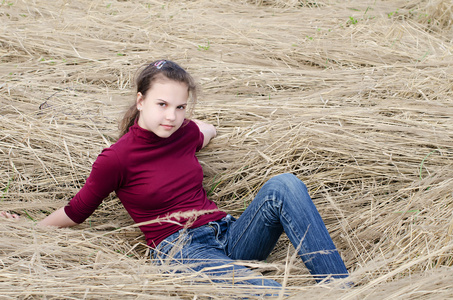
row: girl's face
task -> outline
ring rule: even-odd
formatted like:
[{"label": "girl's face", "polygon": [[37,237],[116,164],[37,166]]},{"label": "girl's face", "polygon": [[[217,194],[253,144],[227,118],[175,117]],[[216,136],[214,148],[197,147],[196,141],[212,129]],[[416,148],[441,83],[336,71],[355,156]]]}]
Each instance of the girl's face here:
[{"label": "girl's face", "polygon": [[167,138],[180,128],[184,121],[185,117],[187,104],[189,96],[188,87],[185,83],[175,81],[165,78],[155,80],[150,88],[146,93],[146,97],[139,93],[137,95],[137,108],[139,111],[139,116],[138,125],[142,128],[150,131],[162,138]]}]

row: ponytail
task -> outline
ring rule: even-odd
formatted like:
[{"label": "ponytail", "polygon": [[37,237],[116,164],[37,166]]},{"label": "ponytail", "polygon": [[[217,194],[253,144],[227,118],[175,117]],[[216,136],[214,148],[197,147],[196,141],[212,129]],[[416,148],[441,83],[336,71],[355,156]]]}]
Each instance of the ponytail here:
[{"label": "ponytail", "polygon": [[119,129],[120,133],[119,136],[120,138],[128,132],[130,127],[134,125],[135,121],[139,115],[139,112],[137,108],[136,103],[135,103],[131,106],[130,106],[128,110],[127,110],[119,124]]}]

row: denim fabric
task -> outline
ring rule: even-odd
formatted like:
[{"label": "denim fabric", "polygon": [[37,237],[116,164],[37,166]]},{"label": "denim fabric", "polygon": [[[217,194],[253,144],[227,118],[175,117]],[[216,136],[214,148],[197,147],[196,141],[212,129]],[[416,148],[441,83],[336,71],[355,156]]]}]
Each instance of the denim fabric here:
[{"label": "denim fabric", "polygon": [[235,264],[235,260],[265,260],[272,250],[284,230],[306,266],[315,279],[319,281],[330,275],[333,279],[347,277],[348,272],[319,214],[308,193],[305,185],[295,176],[291,174],[283,174],[274,177],[265,183],[252,202],[237,220],[229,215],[221,220],[207,224],[198,228],[184,229],[168,237],[150,252],[155,262],[162,263],[181,263],[187,265],[194,271],[200,271],[214,278],[221,278],[212,276],[228,275],[231,281],[233,273],[235,283],[243,283],[273,287],[281,286],[275,281],[264,277],[241,265]]}]

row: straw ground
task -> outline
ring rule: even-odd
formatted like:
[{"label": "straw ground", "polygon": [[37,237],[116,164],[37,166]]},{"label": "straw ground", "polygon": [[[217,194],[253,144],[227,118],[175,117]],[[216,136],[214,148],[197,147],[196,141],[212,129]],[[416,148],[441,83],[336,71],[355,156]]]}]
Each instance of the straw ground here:
[{"label": "straw ground", "polygon": [[265,180],[279,173],[292,172],[305,182],[356,284],[352,289],[339,289],[337,284],[315,285],[301,262],[293,257],[294,250],[284,236],[267,262],[243,262],[285,285],[287,294],[280,297],[342,299],[422,298],[441,299],[453,296],[452,277],[453,249],[453,124],[452,120],[453,52],[452,2],[439,0],[395,1],[283,1],[178,1],[174,2],[142,1],[31,1],[9,0],[0,3],[0,101],[0,208],[21,214],[21,221],[0,220],[0,299],[64,298],[69,299],[136,298],[228,299],[253,294],[253,289],[219,284],[198,274],[180,273],[181,266],[154,266],[147,257],[147,249],[142,236],[113,193],[89,220],[76,228],[51,230],[36,228],[35,222],[67,202],[82,186],[98,153],[116,141],[118,119],[133,99],[132,86],[134,72],[140,65],[158,58],[173,59],[189,70],[197,79],[203,92],[193,116],[216,124],[218,135],[198,156],[206,175],[205,186],[210,196],[223,209],[238,217]]}]

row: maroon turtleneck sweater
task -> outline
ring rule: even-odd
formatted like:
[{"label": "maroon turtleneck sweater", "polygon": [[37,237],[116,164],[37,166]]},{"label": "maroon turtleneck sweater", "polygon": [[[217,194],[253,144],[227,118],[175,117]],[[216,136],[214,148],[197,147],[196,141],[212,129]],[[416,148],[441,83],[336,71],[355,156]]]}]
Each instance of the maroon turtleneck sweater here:
[{"label": "maroon turtleneck sweater", "polygon": [[[203,136],[195,122],[189,121],[168,138],[161,138],[137,125],[133,125],[128,132],[109,148],[104,149],[93,164],[91,173],[83,187],[64,209],[70,219],[77,223],[81,223],[92,214],[102,201],[106,197],[114,190],[128,212],[136,223],[158,220],[160,221],[140,226],[149,246],[156,247],[162,240],[186,226],[192,228],[204,225],[211,221],[219,220],[227,214],[219,210],[213,201],[209,200],[202,185],[203,177],[203,170],[194,153],[202,148]],[[189,218],[179,213],[190,212],[211,211],[215,212],[203,214],[195,218]],[[173,217],[167,218],[174,213]]]}]

